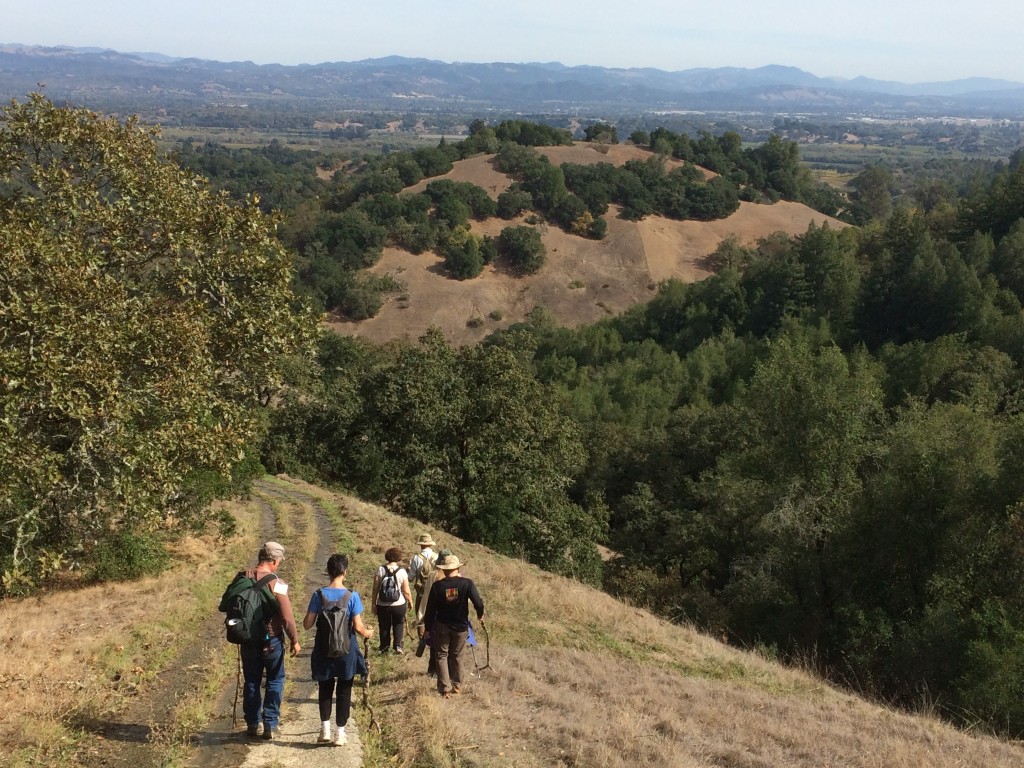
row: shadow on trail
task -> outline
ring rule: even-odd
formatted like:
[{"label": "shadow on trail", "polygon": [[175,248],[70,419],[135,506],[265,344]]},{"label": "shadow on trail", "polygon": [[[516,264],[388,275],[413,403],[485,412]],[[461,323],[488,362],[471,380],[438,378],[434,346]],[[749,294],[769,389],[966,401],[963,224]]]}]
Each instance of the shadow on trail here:
[{"label": "shadow on trail", "polygon": [[74,726],[90,733],[102,736],[105,740],[125,743],[142,744],[149,743],[153,737],[153,730],[149,724],[119,722],[108,720],[86,719],[72,720]]}]

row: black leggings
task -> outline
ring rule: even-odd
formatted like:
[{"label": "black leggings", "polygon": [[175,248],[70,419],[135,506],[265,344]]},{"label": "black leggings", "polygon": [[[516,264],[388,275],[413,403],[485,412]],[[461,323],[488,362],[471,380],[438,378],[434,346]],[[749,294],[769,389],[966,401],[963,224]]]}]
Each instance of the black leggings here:
[{"label": "black leggings", "polygon": [[326,681],[319,681],[319,709],[321,721],[329,721],[331,716],[332,702],[336,681],[337,683],[337,722],[339,726],[345,726],[350,716],[352,687],[353,689],[354,678],[346,680],[332,678]]}]

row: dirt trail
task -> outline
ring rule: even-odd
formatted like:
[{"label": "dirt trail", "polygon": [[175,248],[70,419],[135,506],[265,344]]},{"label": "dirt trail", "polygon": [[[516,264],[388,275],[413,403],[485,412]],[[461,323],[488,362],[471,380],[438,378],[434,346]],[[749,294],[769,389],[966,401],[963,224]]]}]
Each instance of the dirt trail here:
[{"label": "dirt trail", "polygon": [[[268,508],[276,507],[287,516],[294,529],[288,537],[276,533],[274,525],[265,538],[279,538],[286,547],[286,559],[282,567],[282,576],[288,581],[303,648],[298,657],[286,661],[286,685],[280,725],[280,739],[270,742],[245,738],[240,701],[238,705],[238,724],[232,728],[232,712],[235,683],[234,677],[220,696],[216,717],[200,740],[190,764],[196,768],[252,768],[301,766],[305,768],[357,768],[362,765],[362,747],[357,723],[351,718],[346,728],[349,743],[344,747],[316,744],[320,725],[316,684],[309,679],[310,654],[313,643],[313,633],[301,630],[301,624],[310,592],[327,581],[324,570],[328,556],[333,552],[334,535],[327,515],[319,501],[290,487],[268,481],[256,483],[256,494]],[[289,541],[311,540],[315,537],[313,552],[300,553],[300,545],[289,546]],[[352,709],[359,705],[358,680]],[[312,537],[306,528],[313,525]]]},{"label": "dirt trail", "polygon": [[[181,650],[160,672],[155,684],[143,688],[126,708],[107,720],[87,720],[77,724],[98,737],[90,748],[89,764],[114,768],[135,768],[161,764],[170,735],[164,732],[163,726],[170,718],[172,709],[180,698],[201,688],[209,672],[217,649],[224,644],[222,615],[213,612],[200,624],[183,629],[180,633],[166,638],[166,642],[181,645]],[[273,531],[273,514],[269,504],[262,507],[261,531]]]}]

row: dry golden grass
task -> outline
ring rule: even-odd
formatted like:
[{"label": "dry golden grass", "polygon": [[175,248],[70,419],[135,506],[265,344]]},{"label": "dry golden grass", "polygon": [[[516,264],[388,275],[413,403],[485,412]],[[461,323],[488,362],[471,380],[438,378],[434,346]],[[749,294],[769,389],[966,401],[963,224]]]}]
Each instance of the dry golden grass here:
[{"label": "dry golden grass", "polygon": [[[425,658],[388,658],[374,664],[374,697],[397,755],[394,765],[411,766],[706,766],[741,768],[850,766],[858,768],[1007,767],[1024,765],[1024,749],[986,736],[963,733],[929,717],[894,712],[835,689],[813,676],[734,649],[685,627],[676,626],[614,600],[607,595],[434,530],[439,545],[451,547],[466,564],[464,574],[477,581],[487,606],[486,620],[492,637],[490,657],[493,668],[469,678],[462,696],[441,701],[425,674]],[[352,580],[367,584],[383,548],[393,545],[409,550],[424,526],[348,497],[333,497],[321,489],[295,482],[295,491],[336,500],[349,537],[357,543],[352,562]],[[482,667],[485,651],[482,641],[475,660]]]},{"label": "dry golden grass", "polygon": [[[371,656],[374,704],[384,724],[384,743],[371,745],[366,764],[450,768],[470,766],[709,766],[741,768],[850,766],[856,768],[983,766],[997,768],[1024,765],[1021,746],[961,732],[929,717],[894,712],[835,689],[813,676],[728,647],[688,628],[673,625],[591,589],[436,531],[434,537],[465,560],[465,574],[477,581],[487,605],[491,669],[476,672],[487,656],[484,642],[468,660],[463,694],[444,702],[424,673],[426,659]],[[0,689],[18,705],[0,710],[0,765],[91,765],[88,739],[74,727],[77,717],[105,717],[138,695],[174,696],[158,673],[185,625],[210,613],[226,578],[238,563],[248,561],[261,508],[269,503],[276,512],[278,532],[289,533],[289,574],[297,594],[307,593],[325,544],[317,541],[312,508],[319,504],[343,530],[334,530],[335,546],[352,555],[349,583],[366,595],[382,551],[393,544],[409,552],[423,526],[363,502],[283,477],[260,485],[259,501],[234,507],[246,530],[225,549],[215,540],[190,540],[178,551],[179,571],[134,583],[97,587],[0,604],[0,620],[8,651],[0,660]],[[171,741],[183,742],[209,715],[208,703],[225,681],[209,671],[195,696],[180,698],[166,727]],[[215,671],[228,666],[216,649],[204,665]],[[170,748],[171,765],[188,755]],[[193,575],[183,587],[181,570]]]},{"label": "dry golden grass", "polygon": [[[781,202],[774,205],[741,204],[739,210],[726,219],[709,222],[677,221],[651,215],[638,223],[621,219],[616,205],[605,216],[608,226],[606,238],[598,242],[566,233],[558,227],[539,225],[548,261],[538,274],[520,278],[489,265],[478,278],[462,281],[447,277],[440,257],[432,253],[415,255],[396,248],[386,248],[373,272],[394,275],[403,285],[402,291],[389,299],[375,317],[357,323],[337,322],[328,324],[337,332],[382,341],[405,337],[416,339],[431,327],[439,327],[449,341],[460,345],[478,342],[494,330],[521,321],[536,305],[548,309],[559,324],[569,327],[591,323],[651,298],[659,282],[673,277],[691,283],[711,275],[702,262],[725,237],[734,236],[747,245],[778,231],[793,235],[804,233],[812,222],[840,228],[845,225],[798,203]],[[630,145],[598,145],[579,143],[573,146],[540,148],[555,164],[610,162],[619,166],[629,160],[651,157],[649,151]],[[490,154],[456,162],[445,178],[478,184],[496,198],[512,181],[492,167]],[[525,223],[523,218],[510,222],[494,218],[470,224],[476,234],[497,236],[505,226]],[[406,191],[422,191],[432,179],[426,179]],[[472,319],[483,319],[481,324],[466,325]],[[668,160],[667,166],[680,165],[682,161]],[[497,310],[500,322],[488,317]]]},{"label": "dry golden grass", "polygon": [[225,577],[243,549],[251,548],[252,522],[241,505],[230,505],[239,513],[240,533],[227,544],[211,536],[183,540],[172,550],[176,570],[135,582],[100,585],[0,603],[0,624],[6,652],[0,656],[0,692],[17,701],[17,706],[0,708],[0,766],[44,757],[46,763],[73,762],[75,752],[89,749],[75,723],[109,718],[141,692],[160,683],[156,676],[173,653],[189,640],[187,628],[206,617],[216,606]]}]

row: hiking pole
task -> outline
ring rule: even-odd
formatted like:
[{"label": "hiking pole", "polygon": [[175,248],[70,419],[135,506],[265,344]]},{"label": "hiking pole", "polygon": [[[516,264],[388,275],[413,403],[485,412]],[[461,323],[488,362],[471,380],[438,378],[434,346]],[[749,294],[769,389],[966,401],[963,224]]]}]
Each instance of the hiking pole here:
[{"label": "hiking pole", "polygon": [[237,710],[239,695],[241,684],[242,662],[241,661],[240,644],[237,648],[236,687],[232,712],[232,729],[237,728]]},{"label": "hiking pole", "polygon": [[363,645],[364,657],[366,661],[367,672],[364,676],[363,683],[362,700],[363,706],[370,712],[370,728],[376,728],[378,734],[382,733],[381,724],[377,721],[374,708],[370,703],[369,696],[370,668],[368,639],[363,637]]}]

